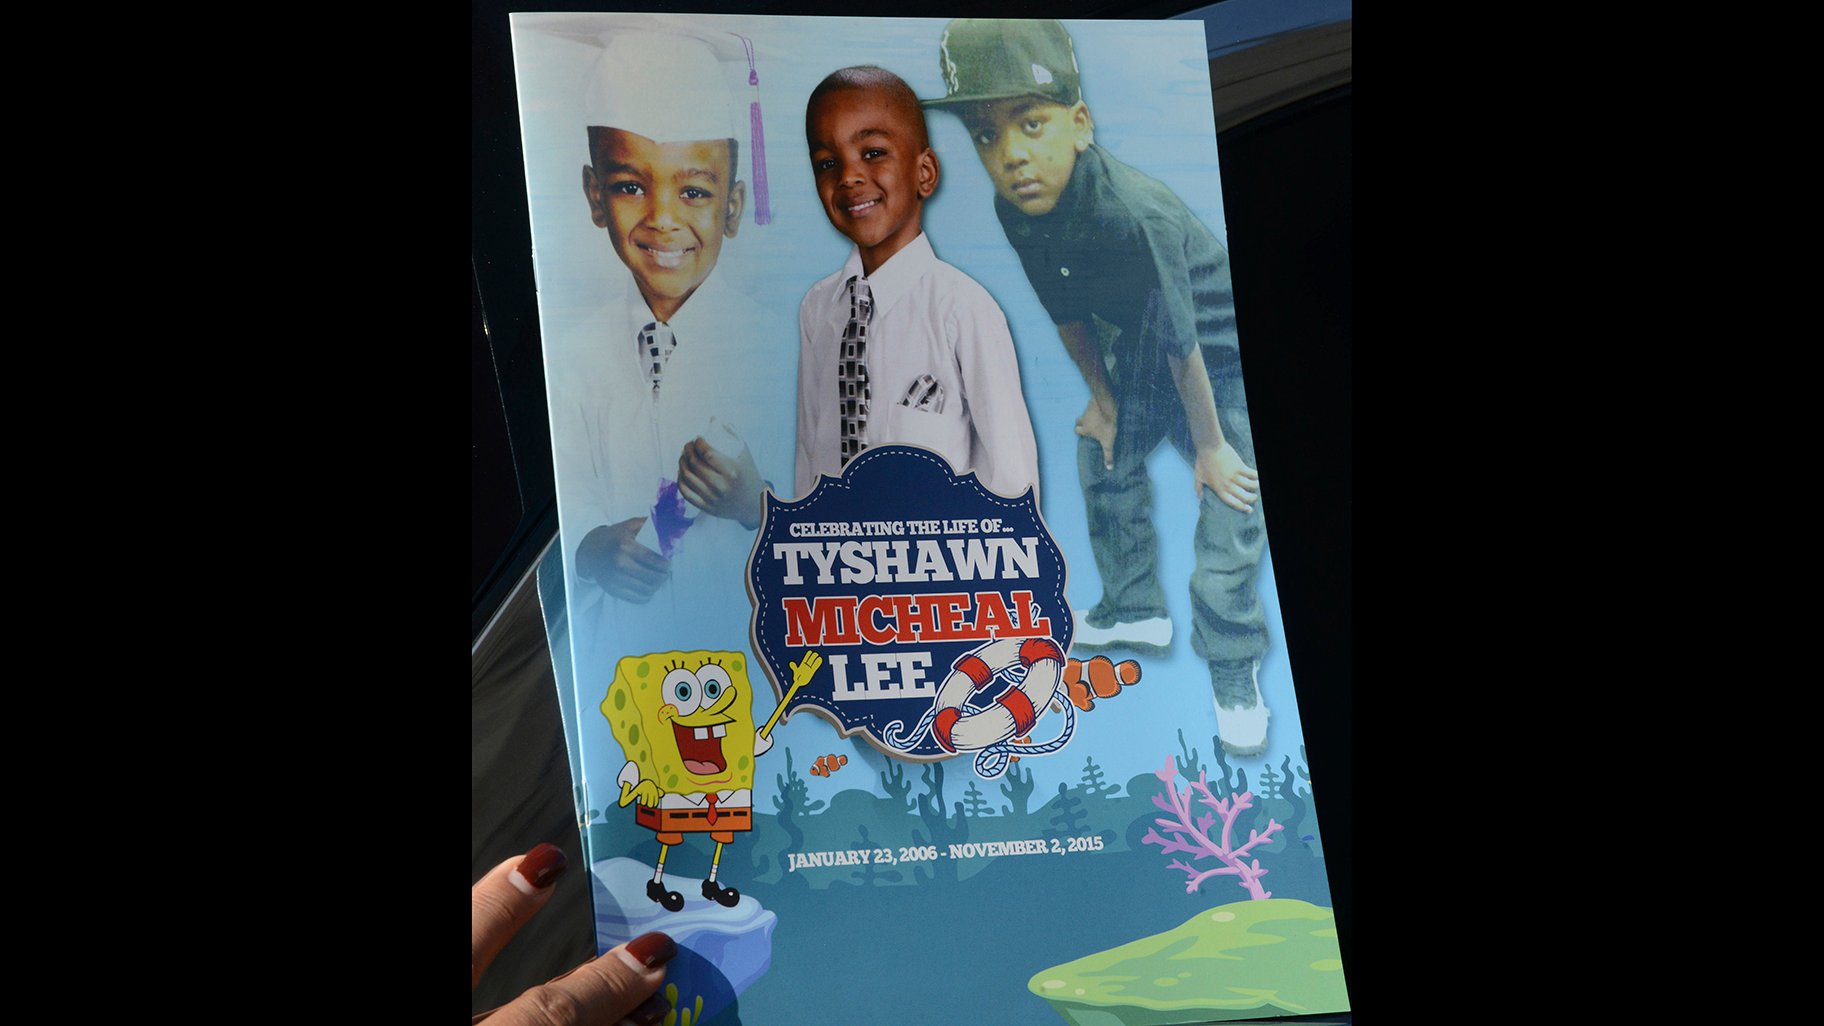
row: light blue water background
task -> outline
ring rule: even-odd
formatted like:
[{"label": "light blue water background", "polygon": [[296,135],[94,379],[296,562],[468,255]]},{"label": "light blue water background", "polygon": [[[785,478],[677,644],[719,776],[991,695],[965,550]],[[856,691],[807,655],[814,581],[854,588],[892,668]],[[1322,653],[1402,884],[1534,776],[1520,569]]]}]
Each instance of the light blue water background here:
[{"label": "light blue water background", "polygon": [[[854,63],[875,63],[901,74],[922,98],[942,95],[937,55],[943,21],[678,16],[678,20],[748,36],[755,44],[760,72],[772,224],[755,226],[751,179],[748,217],[737,238],[727,242],[715,274],[759,300],[787,329],[764,334],[794,336],[799,300],[810,283],[841,266],[851,245],[828,224],[815,193],[802,133],[804,100],[830,70]],[[924,225],[938,255],[978,280],[999,302],[1012,328],[1040,454],[1043,516],[1067,557],[1070,601],[1085,609],[1101,596],[1077,480],[1075,422],[1089,395],[993,215],[991,185],[958,118],[937,111],[928,116],[932,143],[942,166],[941,186],[926,206]],[[1227,239],[1202,24],[1196,21],[1132,22],[1069,22],[1099,144],[1172,188],[1217,235]],[[1169,445],[1161,445],[1151,462],[1167,602],[1177,631],[1170,658],[1142,658],[1145,679],[1079,718],[1077,737],[1058,755],[1021,761],[1037,778],[1036,801],[1081,780],[1087,756],[1101,765],[1107,781],[1122,785],[1179,752],[1178,729],[1208,765],[1215,726],[1207,670],[1189,648],[1191,541],[1197,507],[1188,466]],[[580,183],[586,148],[579,93],[595,55],[591,45],[533,29],[539,25],[574,28],[586,17],[611,25],[613,16],[517,16],[515,40],[540,308],[546,331],[596,304],[604,276],[623,273],[605,235],[590,222]],[[847,753],[850,764],[832,777],[806,777],[813,800],[855,787],[882,793],[877,776],[886,758],[811,715],[797,715],[776,730],[774,753],[760,760],[755,807],[771,812],[772,773],[783,771],[782,749],[791,748],[800,775],[819,754]],[[1267,757],[1232,761],[1257,779],[1260,767],[1288,755],[1299,767],[1302,735],[1269,555],[1258,576],[1271,641],[1258,678],[1272,716]],[[590,805],[614,813],[613,780],[625,759],[596,707],[603,696],[586,685],[574,708],[585,772],[593,784]],[[1236,297],[1244,375],[1248,351],[1249,297]],[[1274,466],[1260,466],[1270,536]],[[561,527],[572,540],[589,527],[560,505]],[[754,353],[755,360],[797,361],[790,346]],[[579,444],[564,423],[553,423],[554,446]],[[579,680],[607,681],[613,670],[579,666]],[[1057,716],[1042,717],[1033,737],[1055,734]],[[755,718],[762,721],[775,703],[762,687]],[[728,389],[742,388],[742,367],[729,367]],[[954,761],[958,790],[966,783],[967,760]],[[794,418],[793,399],[782,396],[777,416]]]}]

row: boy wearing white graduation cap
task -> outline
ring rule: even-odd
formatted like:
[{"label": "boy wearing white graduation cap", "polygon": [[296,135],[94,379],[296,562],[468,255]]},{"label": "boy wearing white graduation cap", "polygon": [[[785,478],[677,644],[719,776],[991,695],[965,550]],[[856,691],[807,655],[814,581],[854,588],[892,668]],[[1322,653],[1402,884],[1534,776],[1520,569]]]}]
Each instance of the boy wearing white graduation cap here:
[{"label": "boy wearing white graduation cap", "polygon": [[[582,189],[592,223],[606,232],[620,267],[602,287],[607,301],[563,338],[550,390],[563,524],[575,576],[602,598],[599,624],[575,623],[579,635],[616,633],[653,651],[673,642],[696,649],[746,638],[745,559],[760,517],[760,498],[778,458],[789,453],[791,377],[766,373],[777,361],[767,318],[752,301],[723,286],[713,273],[725,241],[737,237],[748,196],[738,172],[747,111],[718,53],[742,61],[741,41],[665,31],[621,31],[608,38],[588,81],[585,105],[589,163],[582,168]],[[578,647],[579,658],[625,655],[622,644]]]}]

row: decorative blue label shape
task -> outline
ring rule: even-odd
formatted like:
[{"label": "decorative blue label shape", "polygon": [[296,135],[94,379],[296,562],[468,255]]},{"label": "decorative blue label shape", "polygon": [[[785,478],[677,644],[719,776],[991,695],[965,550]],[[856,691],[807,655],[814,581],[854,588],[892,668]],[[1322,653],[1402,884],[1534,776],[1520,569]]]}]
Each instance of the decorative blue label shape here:
[{"label": "decorative blue label shape", "polygon": [[[982,776],[999,776],[1011,754],[1045,754],[1068,741],[1075,713],[1059,683],[1073,628],[1063,556],[1041,520],[1031,491],[1012,499],[992,494],[971,473],[959,476],[935,453],[911,446],[885,445],[867,449],[846,467],[840,480],[825,477],[801,500],[785,503],[768,494],[749,567],[753,643],[788,717],[803,708],[830,719],[845,736],[859,732],[888,755],[924,762],[973,753]],[[1048,717],[1057,738],[1032,741],[1035,723]]]}]

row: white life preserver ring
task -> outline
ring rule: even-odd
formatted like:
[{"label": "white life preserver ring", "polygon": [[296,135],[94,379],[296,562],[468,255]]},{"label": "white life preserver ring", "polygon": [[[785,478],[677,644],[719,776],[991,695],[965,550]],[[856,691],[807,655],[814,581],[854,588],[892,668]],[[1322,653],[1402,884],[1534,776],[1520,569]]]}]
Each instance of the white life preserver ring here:
[{"label": "white life preserver ring", "polygon": [[[948,752],[980,750],[1012,736],[1028,732],[1052,698],[1063,673],[1064,653],[1051,638],[993,640],[958,658],[938,692],[934,705],[939,709],[930,726],[933,738]],[[965,701],[1015,664],[1026,668],[1024,679],[999,694],[987,709],[964,714]]]}]

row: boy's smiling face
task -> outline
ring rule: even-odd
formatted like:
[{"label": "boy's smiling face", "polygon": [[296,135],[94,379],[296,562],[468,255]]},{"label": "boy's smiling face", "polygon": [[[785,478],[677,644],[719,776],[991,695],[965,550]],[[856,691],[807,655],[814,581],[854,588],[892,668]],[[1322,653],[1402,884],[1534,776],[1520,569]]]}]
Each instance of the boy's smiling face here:
[{"label": "boy's smiling face", "polygon": [[940,172],[935,154],[923,143],[922,118],[914,100],[910,108],[877,89],[840,88],[821,96],[807,113],[807,140],[818,193],[831,223],[860,249],[864,271],[869,274],[919,235],[922,201],[935,190]]},{"label": "boy's smiling face", "polygon": [[1069,182],[1077,155],[1085,150],[1092,140],[1093,126],[1084,102],[1069,106],[1032,97],[977,103],[960,111],[981,160],[995,185],[996,193],[1030,217],[1046,214],[1055,208]]},{"label": "boy's smiling face", "polygon": [[734,181],[730,140],[704,140],[661,144],[639,134],[611,128],[590,128],[593,165],[583,168],[584,187],[595,225],[607,229],[616,253],[630,271],[654,316],[668,321],[709,275],[716,264],[723,239],[737,235],[746,191],[743,183]]}]

